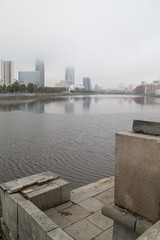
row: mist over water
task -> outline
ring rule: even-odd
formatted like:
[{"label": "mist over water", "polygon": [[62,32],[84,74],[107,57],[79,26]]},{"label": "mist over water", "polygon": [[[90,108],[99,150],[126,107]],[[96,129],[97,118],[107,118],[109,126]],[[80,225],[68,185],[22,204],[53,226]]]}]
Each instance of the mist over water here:
[{"label": "mist over water", "polygon": [[105,177],[114,176],[114,168],[115,158],[114,154],[115,144],[115,133],[119,131],[131,130],[133,119],[152,118],[156,118],[160,117],[160,98],[147,97],[110,95],[97,95],[95,96],[83,96],[59,97],[52,100],[40,101],[7,102],[3,101],[0,102],[0,167],[1,171],[0,178],[0,183],[4,182],[36,173],[48,170],[59,173],[61,177],[69,181],[72,189],[78,187]]}]

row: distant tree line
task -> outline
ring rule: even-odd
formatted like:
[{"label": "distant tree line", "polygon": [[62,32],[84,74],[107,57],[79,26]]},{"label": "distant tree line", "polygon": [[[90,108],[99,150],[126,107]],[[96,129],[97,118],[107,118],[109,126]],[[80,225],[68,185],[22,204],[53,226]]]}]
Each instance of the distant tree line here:
[{"label": "distant tree line", "polygon": [[62,88],[46,87],[38,87],[37,85],[30,83],[26,86],[25,84],[20,84],[16,82],[12,84],[7,86],[6,85],[0,86],[0,93],[59,93],[67,90],[65,89],[67,88]]}]

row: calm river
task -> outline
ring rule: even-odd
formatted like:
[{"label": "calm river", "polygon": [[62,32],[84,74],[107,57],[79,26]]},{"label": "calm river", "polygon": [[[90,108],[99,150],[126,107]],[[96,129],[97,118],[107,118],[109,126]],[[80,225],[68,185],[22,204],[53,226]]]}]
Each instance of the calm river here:
[{"label": "calm river", "polygon": [[115,133],[119,131],[131,130],[133,119],[154,118],[160,117],[160,99],[151,97],[128,96],[120,95],[93,95],[89,96],[60,97],[53,100],[41,101],[6,102],[0,100],[0,183],[44,171],[49,170],[60,174],[61,177],[69,181],[71,188],[75,188],[102,178],[114,175],[114,164],[115,158],[114,154],[115,144]]}]

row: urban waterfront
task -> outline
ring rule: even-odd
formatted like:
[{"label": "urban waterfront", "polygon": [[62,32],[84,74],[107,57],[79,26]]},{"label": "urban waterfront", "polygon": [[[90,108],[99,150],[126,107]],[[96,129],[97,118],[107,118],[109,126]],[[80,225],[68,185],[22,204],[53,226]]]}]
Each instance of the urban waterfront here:
[{"label": "urban waterfront", "polygon": [[0,150],[1,154],[0,159],[0,182],[4,182],[33,174],[39,172],[50,170],[60,174],[60,176],[70,182],[71,188],[75,188],[97,180],[106,177],[114,175],[114,163],[115,133],[119,131],[131,130],[133,119],[156,118],[160,118],[160,98],[123,95],[92,95],[88,96],[80,96],[58,97],[53,100],[12,102],[4,101],[0,101]]}]

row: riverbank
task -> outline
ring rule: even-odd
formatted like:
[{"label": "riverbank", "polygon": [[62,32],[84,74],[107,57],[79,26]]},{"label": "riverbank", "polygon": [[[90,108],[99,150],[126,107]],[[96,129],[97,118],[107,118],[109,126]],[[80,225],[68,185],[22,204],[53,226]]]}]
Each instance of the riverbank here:
[{"label": "riverbank", "polygon": [[62,93],[0,93],[0,100],[15,100],[19,101],[24,100],[36,100],[51,99],[57,97],[64,96],[68,96],[85,95],[95,95],[99,93],[84,93],[78,92],[76,93],[64,92]]}]

